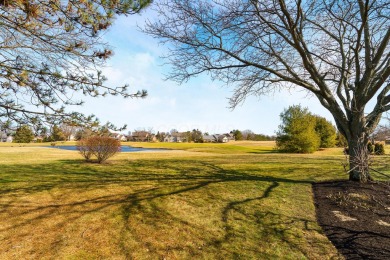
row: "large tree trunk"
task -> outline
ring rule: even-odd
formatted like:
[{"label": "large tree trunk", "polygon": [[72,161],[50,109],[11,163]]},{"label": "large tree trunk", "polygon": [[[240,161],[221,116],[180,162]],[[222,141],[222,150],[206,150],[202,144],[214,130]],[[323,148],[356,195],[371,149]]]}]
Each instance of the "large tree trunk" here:
[{"label": "large tree trunk", "polygon": [[349,162],[350,166],[349,173],[349,180],[354,181],[362,182],[366,182],[371,179],[369,172],[369,163],[370,155],[367,149],[368,139],[368,134],[363,131],[363,117],[357,117],[351,125],[350,134],[349,138],[347,136],[348,141],[349,155]]}]

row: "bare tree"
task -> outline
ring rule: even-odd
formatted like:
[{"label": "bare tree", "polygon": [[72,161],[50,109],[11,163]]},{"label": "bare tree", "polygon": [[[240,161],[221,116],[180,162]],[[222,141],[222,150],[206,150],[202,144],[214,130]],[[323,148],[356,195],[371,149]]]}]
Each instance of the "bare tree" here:
[{"label": "bare tree", "polygon": [[137,13],[152,0],[126,0],[122,1],[114,0],[109,1],[97,0],[84,1],[64,0],[6,0],[0,2],[0,121],[4,122],[8,120],[24,123],[37,124],[42,121],[54,121],[58,119],[70,121],[92,121],[94,117],[87,117],[80,114],[65,111],[65,105],[80,105],[82,101],[72,99],[74,92],[80,92],[85,95],[96,96],[110,94],[115,95],[119,94],[125,97],[145,97],[146,91],[128,93],[125,86],[114,88],[109,87],[104,84],[106,79],[99,69],[105,64],[105,60],[111,56],[112,52],[107,44],[102,41],[101,32],[110,27],[117,15]]},{"label": "bare tree", "polygon": [[[201,0],[197,1],[183,0],[172,0],[157,2],[158,21],[149,21],[144,31],[165,43],[171,48],[167,58],[173,66],[171,78],[181,83],[201,73],[208,73],[212,79],[220,80],[235,88],[230,104],[233,108],[249,95],[263,95],[276,89],[291,88],[303,89],[312,93],[333,116],[339,130],[348,140],[350,155],[350,180],[366,181],[370,176],[359,171],[354,162],[356,148],[363,143],[367,142],[369,134],[374,130],[384,112],[390,109],[389,81],[390,67],[389,39],[390,35],[390,3],[386,0],[315,0],[311,1],[293,0],[289,1],[281,0]],[[372,111],[367,111],[367,103],[376,98],[376,104]]]},{"label": "bare tree", "polygon": [[62,124],[61,123],[60,128],[65,137],[65,140],[70,141],[71,141],[72,137],[74,138],[78,130],[81,128],[73,125],[63,124]]}]

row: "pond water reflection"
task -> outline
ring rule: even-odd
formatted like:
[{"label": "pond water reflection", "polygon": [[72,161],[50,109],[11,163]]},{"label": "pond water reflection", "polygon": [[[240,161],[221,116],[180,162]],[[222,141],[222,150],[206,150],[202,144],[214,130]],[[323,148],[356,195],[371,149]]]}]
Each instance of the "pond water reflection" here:
[{"label": "pond water reflection", "polygon": [[[160,148],[142,148],[127,146],[121,146],[121,152],[131,152],[148,151],[163,151],[168,149]],[[76,146],[51,146],[50,148],[60,149],[73,151],[77,151],[77,150]]]}]

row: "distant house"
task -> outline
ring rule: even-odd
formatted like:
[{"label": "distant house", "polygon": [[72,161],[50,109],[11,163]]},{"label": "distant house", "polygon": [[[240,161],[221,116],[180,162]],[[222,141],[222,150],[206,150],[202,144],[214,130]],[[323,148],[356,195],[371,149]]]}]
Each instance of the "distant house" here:
[{"label": "distant house", "polygon": [[210,143],[217,142],[217,140],[215,136],[216,135],[203,135],[203,142],[206,143]]},{"label": "distant house", "polygon": [[226,143],[230,141],[231,139],[232,138],[225,135],[227,134],[215,134],[213,135],[204,135],[203,138],[203,142],[208,143]]},{"label": "distant house", "polygon": [[227,136],[225,135],[218,135],[217,139],[219,143],[225,143],[229,142],[229,140]]},{"label": "distant house", "polygon": [[44,137],[40,136],[35,136],[32,141],[32,142],[36,143],[40,143],[43,142]]},{"label": "distant house", "polygon": [[110,134],[110,136],[120,141],[127,141],[127,136],[124,134],[117,131],[109,130]]},{"label": "distant house", "polygon": [[149,137],[151,137],[149,132],[145,131],[134,131],[131,136],[130,140],[133,141],[140,142],[144,142],[149,141]]},{"label": "distant house", "polygon": [[13,142],[13,137],[5,132],[0,132],[0,142]]},{"label": "distant house", "polygon": [[386,145],[387,144],[390,144],[390,137],[387,137],[385,140]]},{"label": "distant house", "polygon": [[5,134],[7,133],[2,132],[0,132],[0,142],[6,142],[7,135]]},{"label": "distant house", "polygon": [[168,135],[164,137],[164,142],[168,142],[173,143],[173,142],[177,143],[181,143],[181,142],[185,141],[182,133],[175,133]]},{"label": "distant house", "polygon": [[235,141],[235,138],[233,134],[231,133],[226,133],[224,134],[228,139],[228,141]]},{"label": "distant house", "polygon": [[120,141],[127,141],[127,136],[123,134],[120,134],[115,137],[115,138]]},{"label": "distant house", "polygon": [[175,140],[173,136],[171,135],[167,135],[165,136],[163,141],[166,142],[175,142]]}]

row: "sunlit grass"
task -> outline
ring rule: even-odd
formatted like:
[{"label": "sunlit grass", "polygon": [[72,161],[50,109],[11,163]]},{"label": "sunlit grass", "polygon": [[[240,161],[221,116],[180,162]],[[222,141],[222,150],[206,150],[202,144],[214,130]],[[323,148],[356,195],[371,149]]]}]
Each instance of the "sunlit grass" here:
[{"label": "sunlit grass", "polygon": [[[323,234],[316,221],[311,186],[312,181],[318,181],[347,178],[341,167],[344,158],[341,149],[327,150],[310,155],[293,155],[273,153],[271,143],[240,142],[227,144],[165,144],[145,144],[141,146],[170,148],[176,150],[157,152],[121,153],[102,165],[85,163],[76,152],[44,147],[0,147],[0,259],[50,258],[61,259],[231,259],[326,259],[338,257],[336,250]],[[387,156],[376,159],[383,172],[390,173]]]}]

